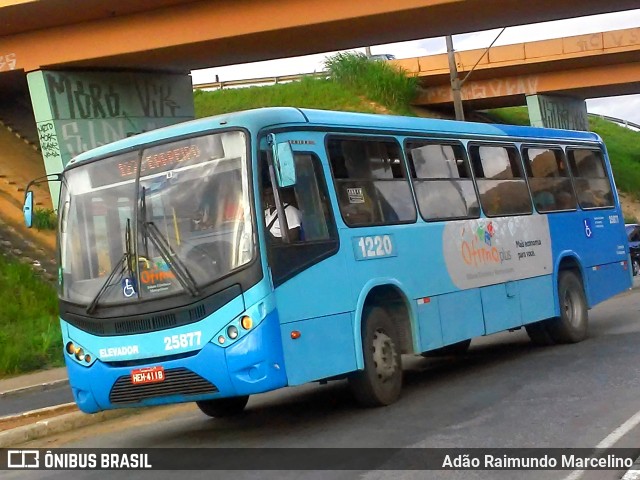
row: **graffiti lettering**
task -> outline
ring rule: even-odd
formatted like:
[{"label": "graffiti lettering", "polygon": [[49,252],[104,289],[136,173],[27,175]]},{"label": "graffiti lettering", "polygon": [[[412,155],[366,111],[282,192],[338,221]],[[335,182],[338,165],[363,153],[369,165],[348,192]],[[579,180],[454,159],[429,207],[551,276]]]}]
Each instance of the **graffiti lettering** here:
[{"label": "graffiti lettering", "polygon": [[46,122],[38,125],[38,134],[43,157],[46,159],[52,158],[56,158],[60,156],[60,151],[58,141],[56,136],[53,122]]},{"label": "graffiti lettering", "polygon": [[558,99],[546,96],[539,96],[540,109],[543,125],[549,128],[554,128],[578,130],[588,131],[588,120],[585,102],[581,100],[575,100],[562,98]]},{"label": "graffiti lettering", "polygon": [[15,53],[0,55],[0,71],[11,70],[15,70],[17,62],[16,55]]},{"label": "graffiti lettering", "polygon": [[125,124],[124,120],[97,120],[90,122],[69,122],[61,124],[60,128],[61,136],[61,140],[70,157],[75,156],[90,149],[95,148],[120,139],[126,138]]},{"label": "graffiti lettering", "polygon": [[92,82],[85,82],[79,79],[72,80],[69,76],[51,73],[46,73],[47,88],[51,103],[54,119],[67,119],[111,118],[120,116],[120,96],[115,90],[115,86],[110,84],[105,86]]},{"label": "graffiti lettering", "polygon": [[137,81],[135,86],[140,104],[145,117],[163,117],[167,116],[172,117],[176,117],[176,110],[180,108],[177,102],[171,98],[172,89],[170,84],[165,84],[155,83],[148,81]]},{"label": "graffiti lettering", "polygon": [[[539,80],[539,76],[525,76],[523,77],[518,77],[498,79],[486,81],[469,82],[462,90],[462,96],[464,100],[469,100],[496,97],[518,95],[523,94],[527,95],[536,93],[538,88]],[[428,104],[445,103],[453,101],[452,100],[450,87],[437,87],[426,90],[426,98]]]}]

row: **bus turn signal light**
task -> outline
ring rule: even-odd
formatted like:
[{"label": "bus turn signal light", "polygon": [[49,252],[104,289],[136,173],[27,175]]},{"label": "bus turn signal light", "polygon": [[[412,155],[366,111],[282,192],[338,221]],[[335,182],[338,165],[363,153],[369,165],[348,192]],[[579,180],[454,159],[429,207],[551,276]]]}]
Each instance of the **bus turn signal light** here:
[{"label": "bus turn signal light", "polygon": [[291,332],[291,338],[295,340],[296,339],[300,338],[302,332],[295,330]]},{"label": "bus turn signal light", "polygon": [[75,345],[72,343],[74,342],[68,342],[66,345],[66,349],[67,353],[71,355],[75,354]]},{"label": "bus turn signal light", "polygon": [[241,320],[241,324],[244,329],[247,330],[251,329],[253,325],[253,323],[251,317],[247,316],[244,316]]}]

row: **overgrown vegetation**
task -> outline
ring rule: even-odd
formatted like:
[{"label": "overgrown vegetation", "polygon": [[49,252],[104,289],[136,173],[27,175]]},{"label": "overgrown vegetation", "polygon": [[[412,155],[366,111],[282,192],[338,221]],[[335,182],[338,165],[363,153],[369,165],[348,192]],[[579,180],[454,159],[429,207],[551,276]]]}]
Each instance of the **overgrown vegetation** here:
[{"label": "overgrown vegetation", "polygon": [[57,216],[54,210],[48,209],[36,208],[33,213],[32,226],[38,230],[56,230],[57,224]]},{"label": "overgrown vegetation", "polygon": [[195,91],[194,96],[195,112],[197,118],[231,112],[263,107],[292,106],[296,107],[374,113],[384,112],[394,114],[414,115],[410,105],[417,91],[417,79],[406,75],[385,62],[374,62],[359,54],[347,54],[341,53],[327,60],[326,65],[329,78],[305,77],[302,81],[260,87],[238,88],[213,91]]},{"label": "overgrown vegetation", "polygon": [[[617,188],[631,195],[636,199],[640,201],[640,133],[594,116],[589,116],[590,130],[601,136],[607,148],[615,178]],[[512,107],[490,111],[491,115],[506,123],[525,125],[529,125],[529,118],[526,107]]]},{"label": "overgrown vegetation", "polygon": [[366,93],[367,98],[391,110],[407,115],[414,115],[410,107],[418,91],[418,77],[409,76],[391,64],[386,62],[372,61],[361,53],[346,52],[337,54],[325,60],[325,67],[332,80],[350,89],[357,95],[362,95]]},{"label": "overgrown vegetation", "polygon": [[37,277],[30,266],[0,256],[0,377],[52,366],[63,365],[61,334],[57,310],[57,299],[55,289],[49,284]]}]

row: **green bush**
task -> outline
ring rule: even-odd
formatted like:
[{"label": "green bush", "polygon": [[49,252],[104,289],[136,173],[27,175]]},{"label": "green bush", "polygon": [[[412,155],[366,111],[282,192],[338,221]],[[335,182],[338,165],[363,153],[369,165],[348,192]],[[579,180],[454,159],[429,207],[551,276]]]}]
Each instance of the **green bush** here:
[{"label": "green bush", "polygon": [[36,275],[30,266],[6,259],[0,255],[0,377],[63,364],[61,333],[57,309],[57,297],[55,289]]},{"label": "green bush", "polygon": [[33,215],[33,220],[32,224],[36,229],[41,230],[56,230],[57,226],[57,216],[54,210],[49,209],[35,208]]},{"label": "green bush", "polygon": [[418,79],[407,74],[387,62],[373,61],[361,53],[341,52],[325,60],[325,67],[331,79],[349,88],[358,94],[365,95],[369,99],[397,112],[407,115],[414,115],[410,107],[418,92]]}]

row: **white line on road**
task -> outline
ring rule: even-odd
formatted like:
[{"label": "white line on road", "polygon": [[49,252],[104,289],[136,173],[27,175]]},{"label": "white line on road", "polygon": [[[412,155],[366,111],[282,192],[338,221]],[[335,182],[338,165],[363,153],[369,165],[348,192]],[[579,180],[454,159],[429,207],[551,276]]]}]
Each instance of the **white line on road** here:
[{"label": "white line on road", "polygon": [[[625,435],[639,424],[640,424],[640,411],[639,411],[617,428],[601,441],[595,448],[598,449],[608,449],[614,445]],[[575,470],[563,480],[577,480],[582,477],[584,470]]]}]

